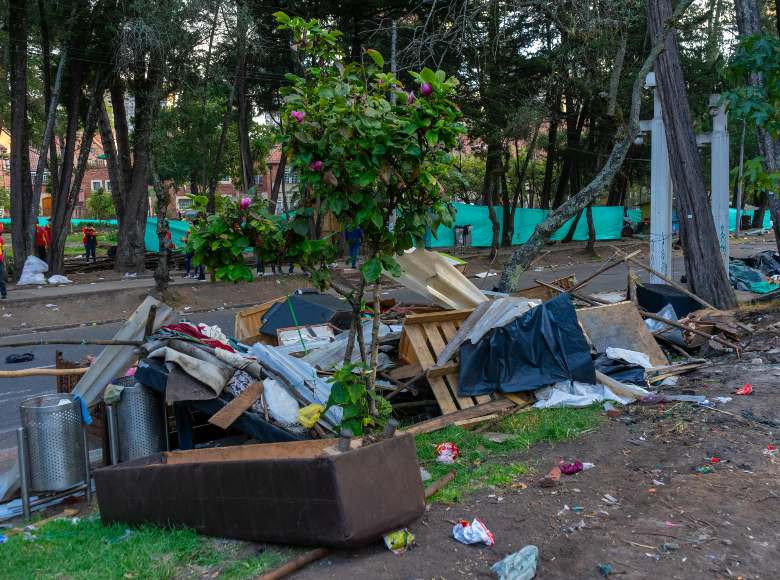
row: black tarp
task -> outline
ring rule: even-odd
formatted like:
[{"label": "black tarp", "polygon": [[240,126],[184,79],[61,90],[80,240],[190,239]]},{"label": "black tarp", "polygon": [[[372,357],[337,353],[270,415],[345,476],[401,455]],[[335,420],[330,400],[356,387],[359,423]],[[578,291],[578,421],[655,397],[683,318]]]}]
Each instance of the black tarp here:
[{"label": "black tarp", "polygon": [[610,359],[605,353],[599,353],[594,360],[595,369],[608,376],[622,383],[632,384],[644,387],[648,384],[645,379],[645,371],[642,366],[630,363],[623,360]]},{"label": "black tarp", "polygon": [[502,327],[491,329],[476,345],[466,341],[460,348],[459,381],[459,396],[472,396],[498,392],[510,393],[531,390],[563,380],[575,380],[592,384],[596,382],[594,368],[588,343],[578,323],[576,312],[569,296],[562,294],[530,310],[525,314]]},{"label": "black tarp", "polygon": [[752,268],[757,269],[767,276],[771,276],[780,274],[780,256],[775,252],[771,250],[767,250],[743,259],[745,264]]}]

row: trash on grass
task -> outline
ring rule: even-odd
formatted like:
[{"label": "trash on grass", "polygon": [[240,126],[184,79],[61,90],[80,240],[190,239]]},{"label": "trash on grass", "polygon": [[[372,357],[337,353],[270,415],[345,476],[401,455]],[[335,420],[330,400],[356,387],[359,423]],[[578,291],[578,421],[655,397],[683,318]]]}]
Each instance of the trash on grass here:
[{"label": "trash on grass", "polygon": [[444,442],[436,446],[436,453],[438,462],[446,464],[453,464],[459,455],[460,453],[459,449],[455,443],[451,442]]}]

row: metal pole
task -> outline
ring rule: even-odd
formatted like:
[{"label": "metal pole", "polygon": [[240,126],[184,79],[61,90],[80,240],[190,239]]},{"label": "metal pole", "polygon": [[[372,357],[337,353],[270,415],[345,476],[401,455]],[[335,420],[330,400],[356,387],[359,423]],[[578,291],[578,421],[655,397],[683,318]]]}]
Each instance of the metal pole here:
[{"label": "metal pole", "polygon": [[22,427],[18,427],[16,432],[17,436],[17,448],[20,476],[21,494],[22,498],[23,510],[25,520],[29,520],[31,515],[30,510],[28,455],[27,443],[25,429]]},{"label": "metal pole", "polygon": [[710,112],[713,118],[713,127],[711,139],[711,209],[721,254],[726,269],[728,272],[729,260],[729,136],[727,128],[727,116],[725,110],[725,104],[720,104],[720,95],[714,94],[709,98]]},{"label": "metal pole", "polygon": [[108,429],[109,445],[111,465],[115,465],[119,463],[119,447],[117,421],[115,409],[114,405],[106,405],[106,415],[108,422]]},{"label": "metal pole", "polygon": [[[662,107],[656,86],[654,73],[649,73],[645,85],[653,88],[654,107],[651,125],[651,190],[650,241],[651,255],[650,260],[652,268],[671,278],[672,271],[672,192],[667,145],[662,113]],[[661,279],[654,275],[650,277],[652,283],[662,283]]]},{"label": "metal pole", "polygon": [[85,487],[86,485],[85,494],[86,502],[89,506],[92,498],[91,493],[91,480],[90,457],[90,453],[86,427],[82,426],[84,448],[85,470]]},{"label": "metal pole", "polygon": [[163,398],[162,405],[163,427],[165,442],[165,447],[166,451],[170,451],[170,438],[168,428],[168,424],[167,405]]}]

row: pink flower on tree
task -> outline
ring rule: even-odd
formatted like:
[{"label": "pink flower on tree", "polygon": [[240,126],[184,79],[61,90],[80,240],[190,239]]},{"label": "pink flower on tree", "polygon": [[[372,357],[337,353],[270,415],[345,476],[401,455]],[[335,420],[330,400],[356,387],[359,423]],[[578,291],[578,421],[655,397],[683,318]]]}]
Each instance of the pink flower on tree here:
[{"label": "pink flower on tree", "polygon": [[309,165],[310,169],[316,172],[321,172],[323,169],[324,165],[323,161],[319,160],[315,160]]},{"label": "pink flower on tree", "polygon": [[305,116],[305,112],[295,110],[297,111],[291,111],[291,116],[299,123],[300,123],[304,120]]},{"label": "pink flower on tree", "polygon": [[241,199],[240,203],[240,207],[243,211],[249,208],[251,204],[252,200],[248,197],[245,197]]},{"label": "pink flower on tree", "polygon": [[420,87],[420,91],[422,95],[427,97],[428,96],[432,94],[433,90],[433,88],[431,84],[427,83],[423,83]]},{"label": "pink flower on tree", "polygon": [[415,100],[415,96],[414,91],[408,91],[406,95],[406,100],[408,105],[409,105],[413,104]]}]

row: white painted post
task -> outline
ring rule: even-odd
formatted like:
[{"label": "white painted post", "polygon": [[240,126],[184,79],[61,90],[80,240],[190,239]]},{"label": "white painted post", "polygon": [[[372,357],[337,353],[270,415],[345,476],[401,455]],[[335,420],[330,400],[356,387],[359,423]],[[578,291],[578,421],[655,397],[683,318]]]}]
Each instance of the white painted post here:
[{"label": "white painted post", "polygon": [[[650,264],[652,268],[670,278],[672,277],[672,190],[667,146],[660,99],[656,88],[655,75],[651,71],[646,78],[646,87],[653,87],[654,101],[653,119],[651,123],[651,191],[650,232]],[[655,276],[651,276],[651,283],[664,283],[661,279]]]},{"label": "white painted post", "polygon": [[710,112],[713,118],[713,129],[711,135],[711,209],[716,230],[720,251],[726,268],[728,271],[729,259],[729,136],[727,128],[727,117],[725,111],[725,104],[719,105],[720,95],[711,95],[709,100]]}]

